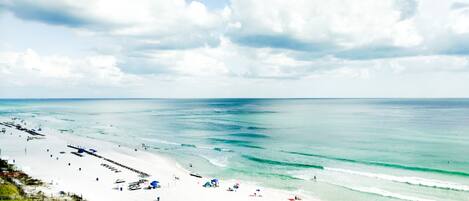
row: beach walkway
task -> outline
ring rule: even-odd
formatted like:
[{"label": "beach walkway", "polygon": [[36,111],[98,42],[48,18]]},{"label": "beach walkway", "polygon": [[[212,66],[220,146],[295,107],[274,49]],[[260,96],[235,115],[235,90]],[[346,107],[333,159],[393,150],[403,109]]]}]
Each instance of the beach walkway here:
[{"label": "beach walkway", "polygon": [[122,164],[113,160],[107,158],[85,149],[80,148],[76,146],[71,145],[67,145],[67,147],[77,150],[77,151],[82,150],[86,153],[88,154],[104,160],[121,167],[129,170],[138,174],[139,174],[140,177],[149,177],[150,175],[142,171],[137,170],[128,166]]},{"label": "beach walkway", "polygon": [[0,126],[1,125],[12,128],[16,128],[18,130],[23,131],[31,135],[36,136],[40,136],[44,137],[46,135],[37,132],[33,130],[22,127],[20,124],[16,124],[16,125],[12,123],[8,122],[0,122]]}]

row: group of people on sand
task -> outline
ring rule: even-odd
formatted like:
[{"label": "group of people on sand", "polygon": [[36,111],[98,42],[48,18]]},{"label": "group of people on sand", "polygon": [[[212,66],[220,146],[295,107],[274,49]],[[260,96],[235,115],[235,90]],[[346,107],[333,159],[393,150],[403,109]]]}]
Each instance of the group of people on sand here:
[{"label": "group of people on sand", "polygon": [[256,189],[256,191],[252,194],[249,196],[254,197],[262,197],[262,195],[260,193],[260,189]]},{"label": "group of people on sand", "polygon": [[233,187],[230,187],[226,190],[229,191],[237,191],[235,190],[239,189],[239,183],[235,183],[237,184],[233,185]]}]

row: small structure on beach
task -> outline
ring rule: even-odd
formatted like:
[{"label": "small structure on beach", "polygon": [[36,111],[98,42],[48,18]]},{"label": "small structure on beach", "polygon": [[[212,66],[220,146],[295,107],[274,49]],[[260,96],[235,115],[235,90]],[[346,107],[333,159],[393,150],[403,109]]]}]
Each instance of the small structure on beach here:
[{"label": "small structure on beach", "polygon": [[212,184],[211,183],[207,181],[203,186],[204,187],[209,188],[207,187],[212,187]]},{"label": "small structure on beach", "polygon": [[213,187],[219,187],[219,180],[215,178],[216,179],[213,179],[209,182],[211,183]]},{"label": "small structure on beach", "polygon": [[190,173],[190,177],[191,176],[199,178],[203,178],[202,177],[200,174],[194,173]]},{"label": "small structure on beach", "polygon": [[219,187],[219,180],[217,179],[213,179],[211,180],[206,182],[203,186],[204,187]]}]

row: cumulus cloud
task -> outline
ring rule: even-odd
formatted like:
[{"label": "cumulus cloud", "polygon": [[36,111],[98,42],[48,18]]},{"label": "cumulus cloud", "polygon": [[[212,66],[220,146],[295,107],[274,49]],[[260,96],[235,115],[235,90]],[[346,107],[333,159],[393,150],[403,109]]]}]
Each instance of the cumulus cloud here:
[{"label": "cumulus cloud", "polygon": [[451,21],[453,22],[450,26],[453,32],[457,34],[468,34],[469,32],[469,4],[455,3],[451,5],[452,11],[449,16]]},{"label": "cumulus cloud", "polygon": [[201,3],[196,1],[188,2],[184,0],[164,1],[160,1],[142,0],[137,2],[121,0],[116,1],[112,0],[107,0],[65,1],[45,0],[41,1],[27,0],[12,1],[6,0],[0,4],[18,17],[27,20],[31,20],[49,24],[58,25],[75,28],[91,35],[106,35],[114,37],[126,37],[126,40],[134,40],[144,46],[148,46],[156,48],[182,48],[202,46],[206,44],[216,44],[218,37],[220,28],[224,20],[220,12],[210,11]]},{"label": "cumulus cloud", "polygon": [[[0,75],[5,78],[1,80],[3,86],[65,86],[76,87],[85,86],[99,88],[111,87],[124,88],[134,86],[150,86],[171,94],[170,86],[189,87],[199,86],[201,94],[212,92],[223,93],[218,87],[229,87],[237,93],[236,84],[242,82],[245,90],[255,85],[273,90],[268,84],[289,90],[294,87],[305,87],[309,84],[332,84],[326,79],[335,80],[345,87],[352,82],[363,83],[372,82],[378,86],[386,80],[391,83],[401,77],[423,74],[437,77],[459,73],[461,80],[468,72],[469,38],[469,1],[403,0],[366,0],[360,1],[338,0],[323,1],[319,0],[298,0],[294,1],[278,0],[265,1],[253,0],[232,0],[223,6],[217,5],[215,10],[203,2],[182,0],[166,1],[141,0],[137,1],[112,0],[59,1],[51,0],[0,0],[0,10],[26,22],[43,23],[43,28],[60,26],[62,31],[68,31],[80,38],[86,38],[88,50],[84,55],[63,55],[59,52],[44,53],[47,47],[19,51],[14,42],[6,41],[1,45],[6,51],[0,53]],[[42,40],[39,36],[30,35],[37,40]],[[174,90],[183,93],[188,91]],[[69,44],[63,40],[58,42]],[[370,89],[369,93],[377,93]]]},{"label": "cumulus cloud", "polygon": [[137,84],[138,78],[132,75],[124,74],[116,64],[116,59],[112,56],[97,56],[75,59],[57,55],[53,56],[41,56],[33,50],[29,49],[24,52],[8,52],[0,53],[0,71],[2,87],[23,86],[51,86],[55,85],[84,86],[124,86]]},{"label": "cumulus cloud", "polygon": [[261,1],[239,0],[233,0],[230,8],[230,18],[227,34],[234,41],[242,45],[260,48],[279,48],[302,51],[314,56],[332,55],[343,58],[352,59],[368,59],[439,54],[468,54],[468,43],[467,29],[469,29],[467,17],[468,10],[467,3],[447,1],[388,0],[380,1],[361,1],[357,2],[337,0],[329,1],[285,1],[279,0],[269,1],[268,7]]},{"label": "cumulus cloud", "polygon": [[231,24],[239,24],[239,26],[231,29],[230,33],[236,40],[245,45],[256,46],[275,47],[311,51],[324,51],[332,53],[338,50],[365,47],[387,46],[404,47],[418,46],[422,40],[420,35],[416,29],[413,19],[417,5],[414,1],[408,0],[362,1],[356,2],[336,0],[330,1],[285,1],[279,0],[269,1],[269,6],[265,6],[264,1],[234,0],[231,7],[232,11]]},{"label": "cumulus cloud", "polygon": [[[233,0],[222,10],[210,10],[202,2],[181,0],[169,1],[160,1],[142,0],[137,3],[123,0],[116,1],[106,0],[74,1],[34,0],[6,0],[0,4],[19,18],[75,28],[79,32],[91,35],[104,35],[115,38],[117,43],[133,51],[145,51],[159,49],[185,49],[219,45],[220,37],[226,37],[238,44],[258,48],[274,48],[313,52],[321,56],[330,55],[352,59],[362,59],[382,57],[411,56],[421,54],[439,54],[454,51],[456,44],[450,42],[456,38],[468,38],[465,34],[469,31],[468,18],[468,8],[465,3],[447,1],[443,2],[408,0],[385,0],[381,1],[367,0],[356,2],[341,0],[324,1],[316,0],[300,0],[296,1],[274,0],[269,2],[248,0]],[[446,47],[440,43],[452,44]]]}]

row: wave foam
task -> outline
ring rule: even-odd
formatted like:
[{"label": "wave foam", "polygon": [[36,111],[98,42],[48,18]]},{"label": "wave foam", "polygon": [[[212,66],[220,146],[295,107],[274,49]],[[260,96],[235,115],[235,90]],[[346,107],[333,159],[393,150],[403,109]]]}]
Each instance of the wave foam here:
[{"label": "wave foam", "polygon": [[378,188],[370,187],[355,187],[357,188],[344,187],[355,191],[357,191],[365,193],[373,194],[385,197],[394,198],[402,200],[411,201],[435,201],[433,200],[422,198],[412,196],[404,195],[396,193],[383,190]]},{"label": "wave foam", "polygon": [[203,155],[200,155],[200,156],[208,161],[212,164],[219,167],[226,167],[228,162],[227,158],[218,159],[216,158],[211,158],[207,156]]},{"label": "wave foam", "polygon": [[351,170],[336,168],[325,167],[324,169],[326,170],[356,175],[363,176],[385,180],[413,185],[417,185],[422,186],[449,190],[462,191],[469,191],[469,186],[461,184],[443,181],[416,177],[396,176],[383,174],[364,172],[362,172]]}]

